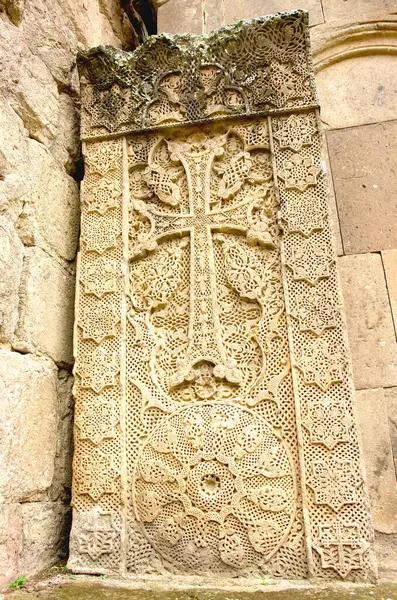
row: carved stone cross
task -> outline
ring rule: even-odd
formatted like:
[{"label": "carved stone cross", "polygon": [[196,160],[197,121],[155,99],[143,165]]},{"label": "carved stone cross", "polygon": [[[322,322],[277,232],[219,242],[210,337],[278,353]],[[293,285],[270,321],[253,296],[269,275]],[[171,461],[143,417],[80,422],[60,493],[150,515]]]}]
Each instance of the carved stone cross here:
[{"label": "carved stone cross", "polygon": [[252,160],[247,150],[236,153],[224,169],[215,163],[223,154],[228,135],[224,134],[209,138],[205,133],[195,133],[184,142],[160,140],[159,144],[166,143],[173,162],[183,166],[168,170],[156,163],[154,158],[158,144],[152,148],[144,178],[150,190],[165,204],[175,207],[180,205],[181,192],[175,181],[182,168],[187,175],[190,213],[177,215],[160,211],[155,207],[149,205],[143,208],[140,201],[134,205],[151,220],[152,230],[150,238],[145,240],[144,247],[138,245],[132,249],[131,259],[135,260],[149,249],[155,249],[161,240],[188,235],[190,239],[190,319],[187,351],[171,381],[171,388],[195,379],[195,366],[204,362],[213,365],[213,376],[237,385],[241,382],[241,371],[237,368],[235,359],[227,358],[220,330],[212,236],[214,232],[226,232],[247,235],[248,242],[270,248],[275,248],[265,221],[253,226],[250,219],[249,207],[267,193],[267,188],[262,185],[255,186],[253,194],[244,200],[225,208],[211,209],[210,192],[210,181],[213,170],[222,176],[218,192],[219,200],[232,197],[247,181],[264,184],[268,178],[265,172],[262,177],[251,173]]}]

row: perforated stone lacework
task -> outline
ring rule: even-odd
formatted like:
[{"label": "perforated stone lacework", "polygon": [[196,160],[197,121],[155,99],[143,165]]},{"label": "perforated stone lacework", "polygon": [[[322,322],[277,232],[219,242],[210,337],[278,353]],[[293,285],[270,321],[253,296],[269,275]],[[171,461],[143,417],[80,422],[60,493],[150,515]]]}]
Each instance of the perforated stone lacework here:
[{"label": "perforated stone lacework", "polygon": [[83,136],[137,130],[134,134],[83,143],[86,168],[82,191],[82,219],[75,334],[75,397],[74,513],[70,565],[75,571],[140,575],[175,573],[302,578],[308,575],[360,579],[372,577],[371,535],[352,400],[352,388],[330,230],[317,111],[310,108],[315,96],[307,49],[307,16],[301,11],[239,24],[208,36],[161,36],[151,39],[131,55],[108,48],[95,49],[79,60],[83,84]]},{"label": "perforated stone lacework", "polygon": [[[269,111],[316,104],[316,98],[307,49],[308,42],[307,13],[302,10],[280,15],[263,17],[249,22],[243,21],[205,36],[175,35],[161,35],[151,37],[133,53],[127,53],[108,46],[102,46],[79,54],[78,60],[83,96],[82,129],[83,137],[116,131],[139,130],[159,125],[183,123],[249,114],[261,114]],[[308,124],[302,143],[310,138],[313,126]],[[290,120],[288,126],[291,137],[296,126]]]}]

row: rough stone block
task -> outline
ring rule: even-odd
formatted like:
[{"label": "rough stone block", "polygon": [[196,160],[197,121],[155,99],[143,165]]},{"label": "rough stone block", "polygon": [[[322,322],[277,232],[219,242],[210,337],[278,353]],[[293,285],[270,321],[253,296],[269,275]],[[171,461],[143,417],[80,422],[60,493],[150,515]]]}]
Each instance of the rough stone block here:
[{"label": "rough stone block", "polygon": [[383,389],[359,390],[356,395],[357,399],[358,417],[364,455],[364,459],[372,508],[372,514],[375,529],[382,533],[397,533],[397,482],[395,476],[391,443],[390,438],[388,418],[384,393]]},{"label": "rough stone block", "polygon": [[72,392],[74,378],[66,370],[61,370],[58,375],[58,414],[57,437],[54,474],[52,484],[48,492],[49,500],[54,501],[63,500],[61,501],[70,502],[70,493],[72,482],[73,429],[73,414],[74,402]]},{"label": "rough stone block", "polygon": [[339,259],[339,267],[346,314],[350,346],[352,356],[354,380],[356,389],[362,389],[397,386],[397,347],[380,254],[367,254],[346,256]]},{"label": "rough stone block", "polygon": [[22,269],[23,247],[13,226],[5,217],[0,217],[0,342],[10,342],[14,333],[17,324],[18,316],[19,290]]},{"label": "rough stone block", "polygon": [[67,516],[69,509],[61,503],[43,502],[30,502],[22,504],[21,508],[23,528],[23,546],[20,561],[20,570],[26,576],[33,574],[55,563],[64,549],[67,524]]},{"label": "rough stone block", "polygon": [[61,257],[70,261],[74,259],[76,252],[79,228],[79,192],[77,184],[42,146],[34,140],[30,140],[29,149],[30,164],[34,165],[35,175],[18,222],[19,235],[26,245],[35,245],[51,252],[55,252]]},{"label": "rough stone block", "polygon": [[298,3],[294,0],[238,0],[234,2],[228,2],[225,0],[224,2],[225,20],[227,25],[241,19],[248,19],[278,12],[287,12],[296,9],[299,3],[299,8],[305,9],[309,11],[309,21],[311,26],[316,25],[324,21],[321,4],[321,0],[302,0]]},{"label": "rough stone block", "polygon": [[12,504],[0,504],[0,591],[4,588],[19,575],[20,556],[22,549],[22,526],[21,505],[17,503]]},{"label": "rough stone block", "polygon": [[5,350],[0,351],[0,501],[17,502],[43,494],[53,481],[57,434],[57,370],[51,362],[44,359]]},{"label": "rough stone block", "polygon": [[[395,466],[396,478],[397,476],[397,387],[395,388],[389,388],[384,390],[389,420],[390,431],[390,435],[393,453],[394,462]],[[396,567],[397,570],[397,564]]]},{"label": "rough stone block", "polygon": [[36,352],[47,355],[59,364],[69,365],[73,363],[72,342],[74,311],[74,277],[63,268],[56,260],[49,256],[40,248],[32,247],[25,250],[24,264],[20,297],[20,318],[13,344],[14,349],[24,352]]},{"label": "rough stone block", "polygon": [[176,8],[172,0],[159,7],[158,14],[158,31],[162,33],[176,33],[181,32],[199,34],[203,33],[203,21],[202,0],[178,0],[177,19],[175,13]]},{"label": "rough stone block", "polygon": [[[394,324],[396,332],[397,334],[397,249],[382,251],[382,259],[385,272],[387,286]],[[397,245],[397,239],[396,242]]]},{"label": "rough stone block", "polygon": [[345,253],[349,254],[370,252],[395,248],[397,235],[396,202],[397,190],[397,172],[395,168],[395,159],[397,143],[397,120],[385,123],[329,132],[327,138],[332,172],[340,220],[342,237]]},{"label": "rough stone block", "polygon": [[384,14],[391,12],[396,8],[395,0],[322,0],[323,7],[326,21],[331,21],[335,19],[344,19],[359,20],[363,18],[363,14],[369,16],[374,12],[383,11]]}]

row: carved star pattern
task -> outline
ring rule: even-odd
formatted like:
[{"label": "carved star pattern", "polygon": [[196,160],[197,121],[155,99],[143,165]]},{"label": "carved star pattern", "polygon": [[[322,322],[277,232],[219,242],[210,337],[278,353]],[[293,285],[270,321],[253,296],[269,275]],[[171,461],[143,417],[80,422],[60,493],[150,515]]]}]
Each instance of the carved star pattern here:
[{"label": "carved star pattern", "polygon": [[282,169],[278,172],[278,176],[284,181],[286,189],[292,189],[303,192],[311,186],[317,185],[317,179],[322,171],[321,167],[316,165],[313,157],[311,156],[305,157],[300,154],[295,154],[290,159],[282,161]]},{"label": "carved star pattern", "polygon": [[303,206],[301,198],[289,198],[282,208],[282,217],[287,225],[288,231],[293,233],[297,232],[300,233],[306,237],[308,237],[314,232],[324,230],[324,217],[322,209],[318,200],[313,194],[312,197],[307,197]]},{"label": "carved star pattern", "polygon": [[92,339],[99,344],[106,338],[114,337],[116,335],[115,326],[118,322],[119,318],[112,307],[103,302],[88,308],[84,308],[83,317],[81,321],[81,325],[83,329],[83,339]]},{"label": "carved star pattern", "polygon": [[369,547],[369,543],[365,540],[360,538],[359,524],[353,523],[345,523],[338,519],[332,523],[319,525],[319,536],[318,543],[313,545],[321,558],[321,564],[322,568],[326,569],[330,568],[336,571],[342,578],[346,578],[351,571],[363,568],[363,556]]},{"label": "carved star pattern", "polygon": [[298,319],[300,331],[304,332],[309,331],[317,335],[321,335],[325,329],[336,327],[336,311],[333,305],[333,300],[331,292],[319,293],[315,289],[296,297],[297,308],[296,309],[296,316]]},{"label": "carved star pattern", "polygon": [[107,293],[117,292],[116,279],[117,270],[115,261],[101,257],[94,261],[86,264],[85,267],[84,286],[86,294],[94,294],[96,297],[101,298]]},{"label": "carved star pattern", "polygon": [[119,474],[118,470],[115,469],[113,457],[109,454],[105,454],[97,448],[93,448],[89,454],[82,455],[77,463],[75,470],[75,478],[78,484],[78,490],[80,494],[87,494],[95,501],[99,500],[104,493],[114,493],[114,481]]},{"label": "carved star pattern", "polygon": [[338,444],[351,441],[349,431],[353,424],[353,420],[347,409],[345,400],[335,399],[331,398],[327,395],[325,395],[318,400],[310,400],[308,404],[307,414],[303,421],[303,425],[308,429],[311,443],[316,444],[322,444],[331,450]]},{"label": "carved star pattern", "polygon": [[329,267],[335,261],[329,252],[326,244],[322,242],[315,242],[310,238],[306,240],[303,240],[299,246],[291,249],[291,257],[287,264],[292,269],[295,280],[304,280],[314,286],[319,280],[330,276]]},{"label": "carved star pattern", "polygon": [[328,460],[316,462],[312,465],[312,472],[308,478],[308,483],[315,495],[315,500],[317,504],[324,504],[330,507],[333,511],[338,512],[343,505],[357,503],[357,487],[362,483],[350,460],[339,460],[332,458],[326,459]]},{"label": "carved star pattern", "polygon": [[103,254],[107,249],[114,248],[116,245],[118,236],[121,232],[116,218],[103,216],[98,218],[86,219],[83,222],[82,235],[82,239],[88,250],[97,252],[99,254]]},{"label": "carved star pattern", "polygon": [[326,391],[335,383],[341,382],[343,378],[343,374],[342,369],[344,360],[341,353],[334,349],[330,348],[326,340],[319,338],[306,347],[301,353],[297,365],[303,374],[305,383],[317,385],[321,390]]},{"label": "carved star pattern", "polygon": [[102,215],[106,213],[107,210],[117,207],[119,199],[121,195],[121,184],[114,172],[110,172],[107,177],[100,179],[91,190],[87,189],[85,191],[86,195],[88,198],[87,203],[89,212],[96,212]]},{"label": "carved star pattern", "polygon": [[[89,173],[93,173],[95,172],[102,176],[109,172],[109,170],[116,168],[119,163],[121,156],[121,145],[118,141],[112,140],[114,141],[103,141],[98,144],[93,144],[92,146],[95,150],[88,151],[85,155],[85,163]],[[90,143],[89,147],[91,147]]]},{"label": "carved star pattern", "polygon": [[287,119],[279,120],[280,125],[277,130],[273,132],[273,137],[278,140],[280,149],[285,149],[289,148],[295,152],[301,150],[303,146],[307,146],[313,144],[313,136],[316,132],[315,122],[313,117],[311,114],[305,115],[296,115],[292,114]]},{"label": "carved star pattern", "polygon": [[116,437],[115,427],[119,420],[112,401],[101,396],[97,396],[90,400],[85,402],[81,411],[76,418],[76,423],[80,430],[80,439],[90,439],[95,445],[99,445],[104,439],[111,439]]},{"label": "carved star pattern", "polygon": [[103,554],[112,554],[114,547],[114,543],[117,537],[117,530],[114,523],[113,516],[110,512],[108,513],[101,513],[91,525],[83,526],[79,534],[78,541],[79,551],[83,554],[88,554],[92,560],[97,561]]},{"label": "carved star pattern", "polygon": [[105,351],[102,347],[98,347],[90,354],[84,355],[77,363],[77,367],[76,372],[81,376],[81,384],[83,388],[92,388],[96,393],[100,393],[103,388],[115,385],[115,377],[119,371],[119,366],[114,352]]}]

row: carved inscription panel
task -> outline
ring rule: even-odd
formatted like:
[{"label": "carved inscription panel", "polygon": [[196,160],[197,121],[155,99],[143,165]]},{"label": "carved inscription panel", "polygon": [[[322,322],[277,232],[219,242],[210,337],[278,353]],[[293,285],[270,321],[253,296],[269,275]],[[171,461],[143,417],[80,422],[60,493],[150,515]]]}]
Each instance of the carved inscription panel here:
[{"label": "carved inscription panel", "polygon": [[[317,109],[289,107],[278,114],[232,118],[131,133],[111,139],[84,141],[86,173],[82,193],[82,225],[75,335],[76,397],[73,521],[70,565],[74,571],[131,575],[181,574],[300,578],[311,576],[359,580],[373,577],[368,501],[362,474],[345,331],[328,217],[327,194]],[[277,29],[303,13],[292,13]]]}]

